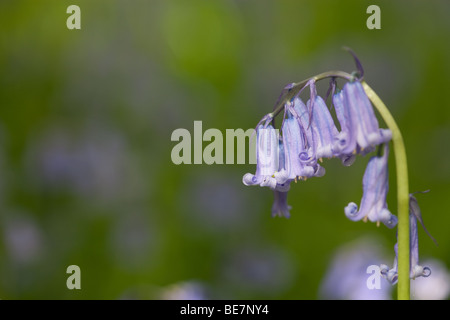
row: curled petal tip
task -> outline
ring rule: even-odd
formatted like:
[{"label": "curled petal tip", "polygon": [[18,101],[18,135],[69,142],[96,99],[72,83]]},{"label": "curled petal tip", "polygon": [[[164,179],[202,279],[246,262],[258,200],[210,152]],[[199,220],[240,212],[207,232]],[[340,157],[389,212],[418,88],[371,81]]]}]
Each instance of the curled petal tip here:
[{"label": "curled petal tip", "polygon": [[309,156],[307,152],[304,151],[299,153],[299,158],[300,162],[306,165],[308,165],[314,162],[314,161],[313,157]]},{"label": "curled petal tip", "polygon": [[411,278],[414,279],[418,277],[429,277],[431,274],[431,269],[428,267],[423,267],[419,265],[415,265],[413,269],[412,271],[411,269]]},{"label": "curled petal tip", "polygon": [[316,177],[320,177],[324,176],[326,172],[325,168],[319,165],[318,164],[316,170],[315,168],[314,176]]},{"label": "curled petal tip", "polygon": [[387,280],[387,281],[393,285],[394,285],[397,283],[398,279],[398,274],[396,270],[397,269],[389,269],[389,267],[387,265],[383,264],[381,265],[380,266],[380,272],[381,276]]},{"label": "curled petal tip", "polygon": [[388,273],[389,269],[389,267],[387,265],[383,264],[381,264],[380,267],[380,272],[382,275],[386,275]]},{"label": "curled petal tip", "polygon": [[429,267],[425,267],[423,268],[423,272],[422,276],[425,277],[429,277],[431,274],[431,269]]},{"label": "curled petal tip", "polygon": [[357,215],[358,211],[358,207],[356,203],[352,202],[346,206],[344,210],[347,217],[348,218],[352,220]]},{"label": "curled petal tip", "polygon": [[385,209],[383,209],[380,213],[378,218],[379,220],[380,221],[389,228],[391,229],[393,228],[397,225],[398,221],[397,217],[390,212],[389,210]]},{"label": "curled petal tip", "polygon": [[251,174],[252,173],[248,173],[243,176],[243,184],[247,186],[249,186],[257,184],[257,183],[255,175]]},{"label": "curled petal tip", "polygon": [[395,285],[398,281],[398,273],[396,271],[390,270],[389,272],[388,270],[387,276],[387,280],[393,285]]}]

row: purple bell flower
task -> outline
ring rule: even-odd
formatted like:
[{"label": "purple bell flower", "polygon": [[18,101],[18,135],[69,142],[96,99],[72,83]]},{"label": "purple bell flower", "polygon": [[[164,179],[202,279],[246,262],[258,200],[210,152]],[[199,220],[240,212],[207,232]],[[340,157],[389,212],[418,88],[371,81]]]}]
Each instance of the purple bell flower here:
[{"label": "purple bell flower", "polygon": [[250,173],[245,174],[243,178],[243,183],[248,186],[253,185],[267,186],[274,190],[277,186],[277,182],[274,176],[275,172],[279,170],[279,139],[277,130],[271,125],[264,127],[263,125],[259,125],[256,133],[257,137],[256,146],[257,150],[256,151],[257,169],[254,175]]},{"label": "purple bell flower", "polygon": [[275,175],[278,183],[284,183],[288,181],[296,180],[297,178],[302,179],[314,176],[315,172],[315,168],[309,165],[310,159],[306,147],[304,136],[302,133],[302,128],[298,120],[294,117],[292,108],[290,104],[286,108],[286,117],[284,120],[282,127],[282,134],[284,154],[284,168],[280,172]]},{"label": "purple bell flower", "polygon": [[[300,126],[302,135],[303,147],[303,151],[299,153],[300,160],[303,164],[313,168],[314,172],[313,176],[318,177],[322,177],[325,173],[325,169],[317,163],[317,159],[321,160],[321,158],[317,156],[316,152],[317,148],[317,144],[316,143],[318,134],[317,129],[313,129],[313,127],[310,123],[311,117],[307,107],[300,98],[296,97],[293,102],[294,103],[289,105],[289,110],[297,120]],[[305,178],[309,176],[305,176]]]},{"label": "purple bell flower", "polygon": [[287,192],[275,191],[274,192],[274,202],[272,206],[272,217],[278,216],[283,217],[289,218],[290,216],[290,211],[291,207],[287,203]]},{"label": "purple bell flower", "polygon": [[387,207],[386,198],[388,190],[388,156],[389,152],[388,145],[384,144],[384,154],[381,156],[374,156],[369,160],[363,179],[363,195],[359,210],[357,205],[351,201],[345,208],[345,213],[348,218],[353,221],[358,221],[362,219],[366,220],[368,219],[373,222],[381,222],[389,228],[394,228],[398,221],[397,217],[391,214]]},{"label": "purple bell flower", "polygon": [[[430,235],[428,231],[425,227],[422,219],[421,212],[416,199],[413,194],[410,194],[409,210],[410,226],[410,278],[414,279],[418,277],[427,277],[431,275],[431,269],[428,267],[424,267],[419,264],[419,256],[418,233],[418,229],[417,220],[421,223],[425,231],[436,244],[435,239]],[[394,262],[392,270],[386,265],[380,265],[381,273],[387,280],[393,284],[397,283],[398,277],[398,243],[394,246],[395,256]]]},{"label": "purple bell flower", "polygon": [[336,109],[337,118],[340,123],[341,129],[334,146],[336,151],[340,154],[346,155],[356,153],[365,154],[374,150],[375,146],[388,142],[392,137],[392,132],[388,129],[380,129],[377,119],[370,101],[361,84],[359,81],[354,81],[345,83],[342,91],[334,95],[333,102]]},{"label": "purple bell flower", "polygon": [[350,126],[349,121],[345,112],[344,105],[344,99],[343,90],[333,95],[333,103],[336,113],[337,118],[340,124],[341,130],[335,138],[333,146],[333,150],[338,156],[342,160],[343,165],[348,166],[352,165],[356,159],[356,155],[353,151],[346,154],[342,152],[342,149],[346,147],[349,136],[349,130]]},{"label": "purple bell flower", "polygon": [[287,179],[286,176],[286,169],[285,171],[286,164],[285,157],[286,157],[285,153],[285,149],[282,140],[279,140],[279,162],[278,171],[274,173],[274,176],[277,183],[275,187],[275,188],[272,189],[276,192],[285,192],[289,191],[290,187],[291,179]]},{"label": "purple bell flower", "polygon": [[[291,207],[287,203],[287,192],[289,191],[291,180],[288,180],[283,183],[277,183],[277,184],[274,190],[274,201],[272,207],[272,217],[278,216],[283,217],[290,218],[290,211]],[[279,142],[279,172],[285,172],[285,157],[284,146],[281,140]],[[275,177],[280,178],[276,176],[279,173],[275,173]]]},{"label": "purple bell flower", "polygon": [[335,143],[335,138],[338,134],[338,131],[324,100],[319,96],[315,95],[306,103],[308,108],[312,114],[311,119],[311,127],[313,131],[312,136],[316,159],[327,158],[331,158],[337,154],[332,150]]}]

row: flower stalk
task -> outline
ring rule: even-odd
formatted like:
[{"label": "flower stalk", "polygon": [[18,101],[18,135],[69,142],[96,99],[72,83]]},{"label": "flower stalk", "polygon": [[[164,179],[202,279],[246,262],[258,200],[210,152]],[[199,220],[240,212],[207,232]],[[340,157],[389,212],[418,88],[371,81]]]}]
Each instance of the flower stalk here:
[{"label": "flower stalk", "polygon": [[409,250],[410,246],[409,213],[409,193],[408,174],[406,153],[403,139],[400,131],[394,119],[388,109],[383,102],[364,80],[361,82],[368,97],[380,114],[387,126],[392,131],[392,140],[395,157],[397,182],[398,228],[398,300],[410,300],[410,254]]}]

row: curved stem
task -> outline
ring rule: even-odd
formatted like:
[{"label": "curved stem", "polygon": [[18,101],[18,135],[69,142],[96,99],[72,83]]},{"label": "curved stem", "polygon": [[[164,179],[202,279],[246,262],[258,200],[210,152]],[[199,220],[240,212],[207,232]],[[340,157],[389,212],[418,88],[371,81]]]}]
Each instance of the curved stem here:
[{"label": "curved stem", "polygon": [[328,71],[315,76],[304,80],[298,83],[294,83],[290,89],[280,98],[278,102],[274,107],[273,111],[271,114],[272,118],[274,118],[283,110],[285,103],[295,97],[301,89],[302,89],[306,86],[308,82],[312,80],[317,81],[327,78],[342,78],[348,80],[353,80],[353,75],[342,71]]},{"label": "curved stem", "polygon": [[395,156],[396,165],[397,183],[398,211],[398,300],[410,300],[410,259],[409,255],[410,245],[409,216],[409,194],[408,179],[407,160],[405,148],[401,133],[393,117],[385,105],[375,92],[362,80],[362,84],[366,93],[392,133],[392,139]]}]

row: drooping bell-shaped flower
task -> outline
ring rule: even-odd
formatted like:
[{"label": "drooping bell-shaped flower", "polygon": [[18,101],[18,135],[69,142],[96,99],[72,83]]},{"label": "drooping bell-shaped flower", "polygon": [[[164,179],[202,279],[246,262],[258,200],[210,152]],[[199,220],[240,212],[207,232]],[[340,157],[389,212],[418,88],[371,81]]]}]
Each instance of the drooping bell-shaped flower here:
[{"label": "drooping bell-shaped flower", "polygon": [[[419,264],[419,256],[418,233],[418,229],[417,220],[421,223],[424,229],[431,239],[436,242],[432,236],[428,232],[425,227],[421,216],[421,212],[416,199],[413,194],[410,194],[409,208],[410,210],[409,214],[410,226],[410,278],[414,279],[418,277],[428,277],[431,273],[431,269],[428,267],[424,267]],[[394,248],[395,253],[395,257],[393,267],[391,270],[387,265],[380,265],[381,273],[387,280],[393,284],[397,283],[398,277],[398,241]]]},{"label": "drooping bell-shaped flower", "polygon": [[358,153],[365,154],[373,150],[377,145],[388,142],[392,136],[390,129],[380,129],[377,119],[370,101],[366,94],[362,85],[359,81],[352,81],[345,84],[342,91],[334,95],[333,102],[336,109],[337,117],[341,127],[341,131],[337,137],[337,143],[335,143],[335,147],[340,154],[345,154]]},{"label": "drooping bell-shaped flower", "polygon": [[278,216],[283,217],[289,218],[290,216],[290,212],[291,206],[288,205],[287,200],[287,193],[289,192],[274,191],[274,201],[272,207],[272,217]]},{"label": "drooping bell-shaped flower", "polygon": [[322,176],[324,173],[324,169],[316,163],[312,162],[311,158],[308,154],[307,144],[305,134],[297,113],[289,102],[286,107],[286,117],[284,120],[282,127],[282,135],[284,154],[284,169],[275,175],[278,183],[282,183],[298,179],[305,179],[314,176]]},{"label": "drooping bell-shaped flower", "polygon": [[276,192],[285,192],[289,191],[290,187],[290,184],[292,180],[285,178],[286,176],[286,169],[285,171],[286,163],[285,158],[286,156],[283,142],[280,138],[279,141],[279,164],[277,172],[274,173],[275,181],[277,182],[275,188],[271,188]]},{"label": "drooping bell-shaped flower", "polygon": [[315,161],[325,158],[331,158],[337,154],[334,152],[333,148],[338,131],[331,115],[325,102],[321,97],[317,95],[316,89],[314,81],[309,81],[308,84],[310,87],[310,98],[305,106],[304,102],[297,96],[292,103],[296,114],[297,115],[305,134],[309,151],[309,156]]},{"label": "drooping bell-shaped flower", "polygon": [[248,173],[243,176],[243,183],[248,186],[253,185],[267,186],[274,190],[277,186],[277,182],[274,177],[275,172],[279,170],[279,139],[277,130],[273,128],[270,124],[265,127],[261,125],[258,126],[256,134],[256,156],[257,166],[255,174]]},{"label": "drooping bell-shaped flower", "polygon": [[393,228],[397,223],[397,217],[391,214],[387,207],[386,198],[388,190],[388,156],[389,152],[388,145],[384,144],[384,154],[381,156],[374,156],[369,161],[363,177],[363,194],[359,210],[357,205],[351,201],[345,208],[345,213],[348,218],[353,221],[358,221],[362,219],[368,219],[373,222],[381,222],[389,228]]},{"label": "drooping bell-shaped flower", "polygon": [[307,106],[311,113],[311,127],[313,132],[312,135],[316,158],[318,159],[325,158],[331,158],[337,154],[332,150],[335,143],[335,138],[338,134],[338,131],[324,100],[320,96],[316,95],[307,102]]},{"label": "drooping bell-shaped flower", "polygon": [[[272,207],[272,217],[278,216],[283,217],[290,218],[290,212],[291,206],[288,205],[287,200],[287,194],[289,190],[290,186],[292,180],[288,180],[283,183],[277,183],[277,184],[273,192],[274,194],[274,201]],[[285,155],[283,142],[280,139],[279,144],[279,168],[278,173],[275,173],[276,178],[279,172],[284,172],[285,168]]]},{"label": "drooping bell-shaped flower", "polygon": [[333,95],[333,103],[335,110],[337,118],[340,124],[341,130],[335,138],[333,146],[333,150],[342,161],[343,165],[348,166],[352,165],[354,163],[356,156],[354,152],[346,153],[342,151],[347,145],[349,139],[350,129],[350,123],[348,119],[348,115],[345,111],[344,106],[344,98],[343,91],[339,91],[339,92]]},{"label": "drooping bell-shaped flower", "polygon": [[310,112],[304,102],[297,96],[290,105],[290,110],[291,112],[297,120],[300,126],[302,134],[304,146],[304,151],[301,155],[302,162],[310,166],[314,166],[317,162],[316,152],[314,140],[314,132],[310,124],[311,116]]}]

